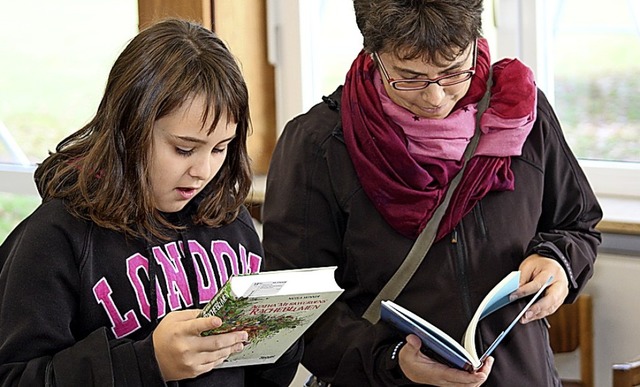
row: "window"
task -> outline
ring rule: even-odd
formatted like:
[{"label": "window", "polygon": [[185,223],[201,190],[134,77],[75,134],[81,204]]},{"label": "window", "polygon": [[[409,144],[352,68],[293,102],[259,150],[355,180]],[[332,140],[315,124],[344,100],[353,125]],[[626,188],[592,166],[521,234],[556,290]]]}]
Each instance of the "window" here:
[{"label": "window", "polygon": [[637,108],[640,104],[640,0],[610,0],[604,6],[601,0],[498,0],[496,16],[498,50],[500,57],[517,56],[533,68],[539,85],[553,103],[568,141],[579,159],[596,192],[601,196],[617,196],[639,199],[640,194],[640,113]]},{"label": "window", "polygon": [[356,25],[352,1],[340,0],[267,0],[269,47],[269,59],[275,67],[276,80],[276,126],[279,132],[291,118],[306,111],[321,100],[321,96],[330,94],[341,84],[352,62],[362,47],[362,38]]},{"label": "window", "polygon": [[[603,6],[601,0],[486,0],[483,32],[490,42],[493,58],[518,57],[533,69],[539,86],[554,104],[568,140],[598,194],[640,198],[640,112],[637,108],[640,104],[640,0],[611,0]],[[280,130],[288,120],[318,102],[321,96],[332,91],[361,47],[361,37],[354,22],[352,2],[336,0],[269,0],[271,57],[276,69],[278,111],[277,126]],[[332,79],[326,73],[332,67],[336,72]],[[329,44],[331,49],[327,51],[324,45]]]},{"label": "window", "polygon": [[563,126],[569,142],[577,155],[584,159],[640,162],[640,73],[640,0],[609,0],[604,7],[601,0],[551,0],[548,8],[552,18],[551,28],[555,102],[558,110],[562,114]]},{"label": "window", "polygon": [[[9,194],[0,196],[0,218],[4,222],[0,227],[0,241],[22,216],[29,213],[39,203],[31,175],[35,164],[39,162],[67,135],[83,126],[92,116],[99,103],[110,68],[118,54],[138,30],[137,2],[133,0],[60,0],[53,2],[42,0],[0,0],[0,92],[2,96],[0,100],[0,191]],[[23,195],[32,195],[31,199],[23,199]]]}]

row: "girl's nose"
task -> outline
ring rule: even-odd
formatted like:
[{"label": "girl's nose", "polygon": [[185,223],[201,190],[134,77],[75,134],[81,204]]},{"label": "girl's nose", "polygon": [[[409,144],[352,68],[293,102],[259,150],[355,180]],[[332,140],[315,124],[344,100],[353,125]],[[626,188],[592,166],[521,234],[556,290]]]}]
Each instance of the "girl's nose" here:
[{"label": "girl's nose", "polygon": [[195,178],[202,180],[207,180],[210,176],[212,168],[211,165],[211,161],[209,157],[202,157],[194,161],[189,170],[189,175]]}]

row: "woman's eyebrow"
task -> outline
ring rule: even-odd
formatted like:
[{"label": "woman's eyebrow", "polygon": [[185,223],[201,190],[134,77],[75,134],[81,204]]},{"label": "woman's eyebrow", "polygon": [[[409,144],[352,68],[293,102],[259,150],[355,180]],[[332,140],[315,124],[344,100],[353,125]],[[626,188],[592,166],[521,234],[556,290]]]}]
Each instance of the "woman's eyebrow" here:
[{"label": "woman's eyebrow", "polygon": [[468,59],[471,54],[470,52],[464,59],[457,62],[452,63],[452,64],[443,70],[442,71],[442,72],[446,72],[451,70],[460,68]]},{"label": "woman's eyebrow", "polygon": [[[446,68],[441,70],[440,69],[440,73],[448,72],[449,71],[460,68],[468,59],[474,50],[470,50],[464,59],[455,61]],[[393,65],[392,67],[394,68],[396,72],[401,72],[413,75],[420,76],[427,76],[428,74],[414,70]]]},{"label": "woman's eyebrow", "polygon": [[416,71],[411,69],[405,68],[399,66],[393,65],[394,70],[399,73],[405,73],[418,76],[426,76],[427,74],[422,72]]}]

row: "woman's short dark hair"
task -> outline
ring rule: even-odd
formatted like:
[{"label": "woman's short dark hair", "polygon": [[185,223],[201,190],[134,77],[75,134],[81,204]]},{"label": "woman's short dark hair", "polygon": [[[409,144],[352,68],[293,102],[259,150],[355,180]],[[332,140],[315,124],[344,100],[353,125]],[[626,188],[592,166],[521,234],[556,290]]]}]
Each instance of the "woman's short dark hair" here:
[{"label": "woman's short dark hair", "polygon": [[483,0],[353,0],[357,24],[363,36],[364,50],[370,53],[377,52],[389,52],[402,59],[414,59],[421,58],[437,62],[440,58],[451,61],[475,39],[481,36]]},{"label": "woman's short dark hair", "polygon": [[94,118],[85,126],[59,143],[55,150],[37,169],[35,175],[37,185],[43,200],[62,198],[74,215],[91,220],[101,226],[138,237],[152,235],[165,238],[167,227],[173,228],[156,209],[148,175],[152,142],[152,132],[155,121],[177,110],[186,100],[202,95],[207,103],[203,124],[211,114],[214,119],[209,131],[213,131],[223,114],[237,124],[236,138],[229,144],[227,158],[218,173],[199,196],[194,222],[214,226],[225,224],[235,219],[250,189],[251,175],[246,140],[250,127],[247,88],[236,60],[221,40],[211,31],[195,23],[176,19],[167,19],[151,26],[134,37],[117,59],[110,72],[103,97]]}]

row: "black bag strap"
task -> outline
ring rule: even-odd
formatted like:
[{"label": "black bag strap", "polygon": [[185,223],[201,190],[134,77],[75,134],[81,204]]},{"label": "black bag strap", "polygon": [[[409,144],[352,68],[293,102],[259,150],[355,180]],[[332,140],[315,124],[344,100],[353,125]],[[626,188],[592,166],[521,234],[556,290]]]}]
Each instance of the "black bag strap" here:
[{"label": "black bag strap", "polygon": [[415,273],[429,250],[435,238],[441,220],[448,206],[452,196],[464,173],[468,161],[474,153],[480,138],[480,118],[489,105],[490,93],[492,82],[492,72],[490,69],[487,83],[487,90],[483,97],[477,105],[476,122],[476,127],[474,135],[465,150],[464,155],[463,167],[454,178],[451,182],[447,190],[445,197],[442,202],[437,208],[425,227],[418,237],[401,265],[369,306],[362,317],[375,324],[380,318],[381,300],[394,300],[400,293]]}]

